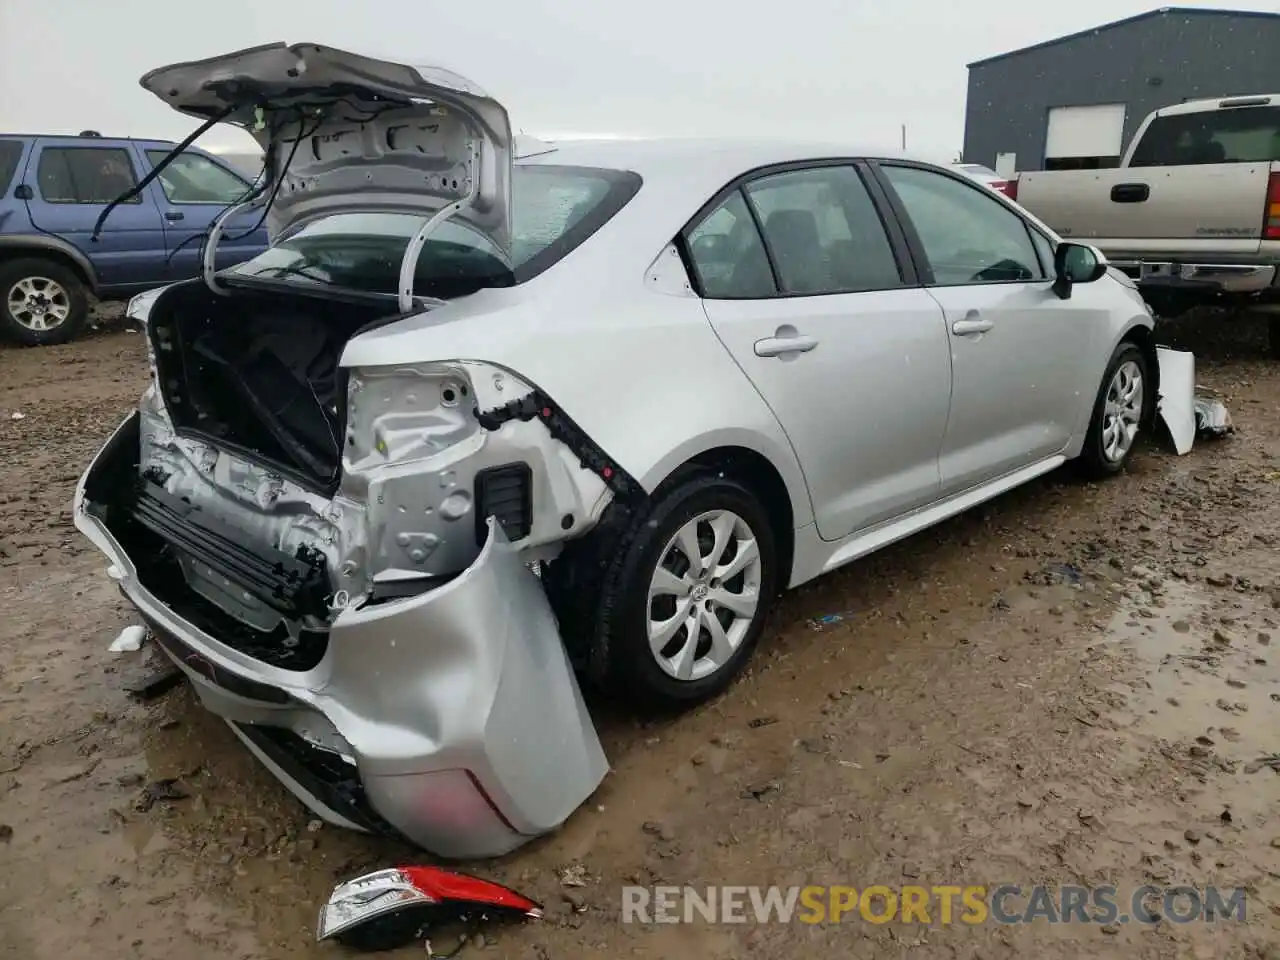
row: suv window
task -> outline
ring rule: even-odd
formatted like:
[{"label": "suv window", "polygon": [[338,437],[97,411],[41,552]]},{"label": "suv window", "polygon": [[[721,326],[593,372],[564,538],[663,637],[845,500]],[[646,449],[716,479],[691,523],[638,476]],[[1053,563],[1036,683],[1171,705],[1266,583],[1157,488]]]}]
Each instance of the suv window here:
[{"label": "suv window", "polygon": [[[237,201],[250,189],[247,183],[208,158],[195,153],[185,152],[175,158],[160,174],[158,178],[168,200],[173,204],[202,203],[227,205]],[[146,150],[149,162],[154,166],[163,161],[170,152],[162,149]]]},{"label": "suv window", "polygon": [[23,142],[14,140],[0,140],[0,191],[6,191],[15,174],[23,152]]},{"label": "suv window", "polygon": [[1042,280],[1046,278],[1024,221],[983,188],[940,173],[918,168],[885,164],[882,168],[915,228],[938,286]]},{"label": "suv window", "polygon": [[1150,123],[1134,150],[1130,165],[1136,167],[1189,165],[1240,162],[1265,162],[1280,161],[1280,105],[1232,108],[1159,117]]},{"label": "suv window", "polygon": [[742,193],[735,190],[725,201],[703,219],[688,235],[689,251],[704,297],[717,299],[767,298],[777,293],[765,247]]},{"label": "suv window", "polygon": [[[39,188],[43,200],[53,203],[104,204],[110,202],[136,185],[136,177],[128,151],[122,148],[86,147],[45,147],[41,153],[37,174]],[[142,197],[133,197],[129,202],[140,203]]]},{"label": "suv window", "polygon": [[757,213],[784,293],[817,294],[863,291],[899,287],[903,281],[885,229],[857,170],[850,166],[826,166],[765,176],[747,185],[746,192]]}]

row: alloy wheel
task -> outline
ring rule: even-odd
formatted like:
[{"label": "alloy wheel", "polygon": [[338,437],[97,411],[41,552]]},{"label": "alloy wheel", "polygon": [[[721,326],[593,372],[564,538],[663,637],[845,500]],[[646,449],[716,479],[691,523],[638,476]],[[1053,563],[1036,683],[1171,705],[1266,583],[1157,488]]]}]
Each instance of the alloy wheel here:
[{"label": "alloy wheel", "polygon": [[726,665],[747,635],[760,605],[762,563],[756,535],[744,519],[728,510],[712,510],[697,515],[678,528],[661,553],[648,590],[648,635],[651,652],[661,669],[676,680],[690,681],[709,676]]}]

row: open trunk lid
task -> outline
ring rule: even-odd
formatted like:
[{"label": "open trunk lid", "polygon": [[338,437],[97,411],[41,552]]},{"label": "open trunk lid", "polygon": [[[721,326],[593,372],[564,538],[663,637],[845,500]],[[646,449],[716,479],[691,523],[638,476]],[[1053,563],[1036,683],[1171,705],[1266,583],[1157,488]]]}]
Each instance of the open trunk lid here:
[{"label": "open trunk lid", "polygon": [[464,205],[450,217],[479,231],[507,256],[510,248],[512,133],[506,108],[467,80],[441,68],[411,66],[362,56],[313,43],[277,43],[237,51],[219,57],[164,66],[142,76],[141,85],[179,111],[204,120],[219,116],[255,136],[268,158],[269,196],[276,191],[266,223],[273,238],[301,223],[340,212],[391,212],[430,216],[457,202]]}]

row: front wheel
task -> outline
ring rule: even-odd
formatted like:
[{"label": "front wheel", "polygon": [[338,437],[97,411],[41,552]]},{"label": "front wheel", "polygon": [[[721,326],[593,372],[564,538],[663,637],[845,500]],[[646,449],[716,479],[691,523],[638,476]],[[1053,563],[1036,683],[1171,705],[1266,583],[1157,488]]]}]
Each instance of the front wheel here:
[{"label": "front wheel", "polygon": [[650,509],[630,522],[607,566],[590,620],[592,636],[586,639],[598,678],[639,706],[664,709],[689,707],[723,691],[741,670],[759,638],[776,593],[778,573],[776,539],[767,514],[754,492],[731,476],[698,471],[659,491]]},{"label": "front wheel", "polygon": [[1122,342],[1115,350],[1104,374],[1080,458],[1080,464],[1087,476],[1099,479],[1119,473],[1131,455],[1144,418],[1150,380],[1147,360],[1141,349],[1133,343]]},{"label": "front wheel", "polygon": [[88,315],[88,299],[85,286],[73,270],[55,261],[39,258],[22,258],[0,264],[0,333],[24,345],[34,346],[64,343],[72,339],[85,323]]}]

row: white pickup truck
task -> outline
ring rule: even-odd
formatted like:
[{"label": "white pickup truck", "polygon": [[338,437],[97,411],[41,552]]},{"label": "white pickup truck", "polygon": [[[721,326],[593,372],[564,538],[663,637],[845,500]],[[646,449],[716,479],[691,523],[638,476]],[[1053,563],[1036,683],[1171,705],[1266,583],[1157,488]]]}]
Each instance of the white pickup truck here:
[{"label": "white pickup truck", "polygon": [[[1157,315],[1174,316],[1198,305],[1280,304],[1280,94],[1276,94],[1188,102],[1156,110],[1141,123],[1118,169],[1022,172],[1010,191],[1018,202],[1066,238],[1088,242],[1102,250],[1113,264],[1134,278]],[[1280,318],[1278,314],[1271,324],[1272,351],[1280,355]]]}]

